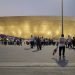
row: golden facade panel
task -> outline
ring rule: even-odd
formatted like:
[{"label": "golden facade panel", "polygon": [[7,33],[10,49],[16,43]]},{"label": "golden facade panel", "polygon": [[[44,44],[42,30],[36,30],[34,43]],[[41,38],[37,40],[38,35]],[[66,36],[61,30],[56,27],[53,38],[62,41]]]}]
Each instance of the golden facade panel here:
[{"label": "golden facade panel", "polygon": [[[61,34],[61,17],[57,16],[14,16],[16,17],[12,16],[14,17],[0,17],[0,34],[4,34],[8,35],[21,37],[24,38],[30,38],[31,35],[37,36],[41,36],[49,38],[59,37]],[[66,38],[68,34],[69,35],[74,36],[75,34],[75,18],[73,17],[64,17],[64,33]]]}]

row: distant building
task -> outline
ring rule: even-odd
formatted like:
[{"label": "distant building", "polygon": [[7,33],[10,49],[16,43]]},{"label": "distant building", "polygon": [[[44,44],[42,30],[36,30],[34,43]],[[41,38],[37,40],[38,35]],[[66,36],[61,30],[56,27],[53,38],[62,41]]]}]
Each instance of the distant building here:
[{"label": "distant building", "polygon": [[[38,35],[41,36],[51,38],[58,38],[60,36],[61,32],[61,17],[59,16],[13,16],[9,17],[0,17],[0,34],[4,34],[12,36],[20,37],[25,38],[30,38],[31,35],[38,36]],[[71,36],[75,35],[75,17],[64,17],[64,33],[66,38],[68,36],[66,35],[71,35]]]}]

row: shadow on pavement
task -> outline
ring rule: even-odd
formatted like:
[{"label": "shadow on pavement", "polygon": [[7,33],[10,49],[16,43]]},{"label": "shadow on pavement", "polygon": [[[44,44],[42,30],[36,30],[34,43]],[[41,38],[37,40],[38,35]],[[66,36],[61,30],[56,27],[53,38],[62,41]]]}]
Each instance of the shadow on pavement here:
[{"label": "shadow on pavement", "polygon": [[31,48],[24,48],[24,50],[31,50]]},{"label": "shadow on pavement", "polygon": [[37,52],[42,50],[35,50],[31,52]]},{"label": "shadow on pavement", "polygon": [[56,61],[57,64],[61,67],[66,67],[67,66],[69,61],[67,60],[66,59],[66,58],[61,59],[53,58],[51,58],[55,61]]},{"label": "shadow on pavement", "polygon": [[71,48],[74,50],[75,52],[75,48]]}]

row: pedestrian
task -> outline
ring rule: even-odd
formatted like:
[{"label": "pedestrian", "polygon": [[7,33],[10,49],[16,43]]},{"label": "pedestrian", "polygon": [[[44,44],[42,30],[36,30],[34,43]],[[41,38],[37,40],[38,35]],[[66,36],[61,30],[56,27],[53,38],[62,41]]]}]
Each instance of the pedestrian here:
[{"label": "pedestrian", "polygon": [[30,45],[32,49],[34,46],[34,38],[31,34]]},{"label": "pedestrian", "polygon": [[72,41],[73,49],[75,48],[75,38],[74,36]]},{"label": "pedestrian", "polygon": [[65,58],[65,43],[66,39],[65,39],[63,34],[62,34],[58,41],[59,54],[59,59],[61,59],[61,57]]},{"label": "pedestrian", "polygon": [[68,39],[67,40],[68,44],[68,48],[72,48],[72,40],[70,35],[68,35]]},{"label": "pedestrian", "polygon": [[37,45],[37,50],[41,50],[42,46],[40,37],[37,37],[36,41]]}]

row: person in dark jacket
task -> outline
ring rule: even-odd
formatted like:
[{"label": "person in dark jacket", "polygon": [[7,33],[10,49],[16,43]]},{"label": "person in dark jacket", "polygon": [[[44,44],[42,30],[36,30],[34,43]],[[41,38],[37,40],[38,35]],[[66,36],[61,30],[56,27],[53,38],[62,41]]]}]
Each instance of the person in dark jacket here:
[{"label": "person in dark jacket", "polygon": [[30,43],[32,49],[34,46],[34,38],[31,34],[31,38],[30,41],[31,39]]},{"label": "person in dark jacket", "polygon": [[73,37],[72,44],[73,44],[73,48],[75,48],[75,37]]},{"label": "person in dark jacket", "polygon": [[41,50],[42,45],[41,47],[41,41],[40,37],[37,37],[36,41],[37,45],[37,50]]}]

